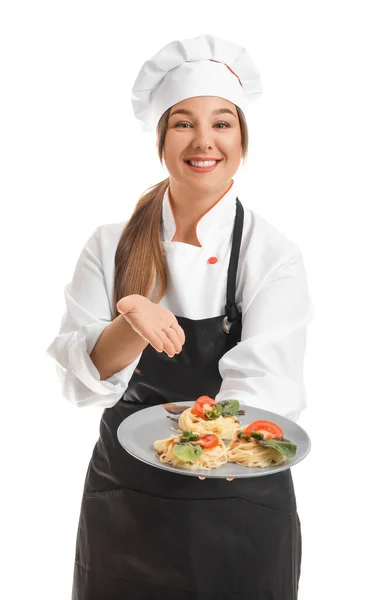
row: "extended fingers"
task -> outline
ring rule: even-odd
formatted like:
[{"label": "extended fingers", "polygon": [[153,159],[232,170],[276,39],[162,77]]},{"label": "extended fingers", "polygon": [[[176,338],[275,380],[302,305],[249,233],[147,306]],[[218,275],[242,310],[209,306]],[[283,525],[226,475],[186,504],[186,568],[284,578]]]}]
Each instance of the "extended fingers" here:
[{"label": "extended fingers", "polygon": [[178,338],[182,345],[185,344],[185,335],[184,331],[180,325],[179,326],[178,322],[175,322],[170,325],[171,328],[174,329],[178,337]]},{"label": "extended fingers", "polygon": [[174,352],[179,353],[182,351],[182,345],[178,335],[174,329],[173,327],[169,326],[165,329],[164,333],[166,333],[168,343],[170,339],[170,341],[173,346],[172,348],[171,346],[172,353],[171,351],[172,355]]}]

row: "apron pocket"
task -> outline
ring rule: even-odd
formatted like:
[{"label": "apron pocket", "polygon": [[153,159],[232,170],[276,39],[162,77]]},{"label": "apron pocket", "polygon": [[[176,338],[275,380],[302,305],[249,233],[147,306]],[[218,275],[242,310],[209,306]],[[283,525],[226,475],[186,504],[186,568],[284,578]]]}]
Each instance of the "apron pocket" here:
[{"label": "apron pocket", "polygon": [[[241,498],[185,499],[166,498],[128,489],[83,493],[75,560],[87,570],[99,575],[156,585],[164,585],[179,589],[219,595],[228,594],[242,594],[243,599],[249,592],[256,599],[276,598],[274,591],[293,585],[293,547],[292,540],[294,517],[289,513],[255,504]],[[288,593],[282,596],[289,600],[293,597]]]}]

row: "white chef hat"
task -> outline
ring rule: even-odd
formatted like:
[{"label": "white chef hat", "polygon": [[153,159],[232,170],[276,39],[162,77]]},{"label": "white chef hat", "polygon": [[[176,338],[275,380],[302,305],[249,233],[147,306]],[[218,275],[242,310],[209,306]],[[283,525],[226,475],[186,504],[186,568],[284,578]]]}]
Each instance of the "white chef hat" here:
[{"label": "white chef hat", "polygon": [[262,87],[259,74],[250,56],[243,46],[212,35],[205,34],[194,38],[170,42],[142,65],[132,89],[132,104],[135,116],[139,120],[144,131],[155,131],[159,119],[168,108],[185,99],[197,96],[216,96],[224,98],[238,106],[244,111],[247,105],[261,95]]}]

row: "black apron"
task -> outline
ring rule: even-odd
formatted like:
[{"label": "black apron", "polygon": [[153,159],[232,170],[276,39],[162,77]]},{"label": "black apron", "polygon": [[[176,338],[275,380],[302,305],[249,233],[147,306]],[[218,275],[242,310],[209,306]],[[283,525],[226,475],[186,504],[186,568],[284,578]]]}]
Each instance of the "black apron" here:
[{"label": "black apron", "polygon": [[229,264],[225,315],[199,320],[176,317],[185,334],[185,343],[180,354],[170,358],[165,352],[159,353],[149,344],[144,351],[124,395],[113,407],[104,410],[100,425],[100,435],[92,455],[85,482],[77,537],[72,599],[80,600],[296,600],[301,562],[301,532],[290,468],[268,476],[230,481],[181,475],[147,465],[128,454],[117,440],[117,430],[123,419],[143,408],[167,402],[194,401],[201,395],[216,396],[223,382],[217,365],[221,357],[241,340],[242,319],[235,303],[236,276],[244,217],[243,207],[237,197],[232,249]]}]

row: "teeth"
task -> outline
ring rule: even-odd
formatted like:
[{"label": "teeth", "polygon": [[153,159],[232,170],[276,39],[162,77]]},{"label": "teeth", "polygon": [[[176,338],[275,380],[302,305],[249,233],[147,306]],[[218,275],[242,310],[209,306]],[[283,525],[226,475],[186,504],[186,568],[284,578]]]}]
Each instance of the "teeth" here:
[{"label": "teeth", "polygon": [[202,168],[209,167],[214,165],[219,161],[195,161],[189,160],[191,161],[187,161],[193,166],[198,167],[204,167]]}]

